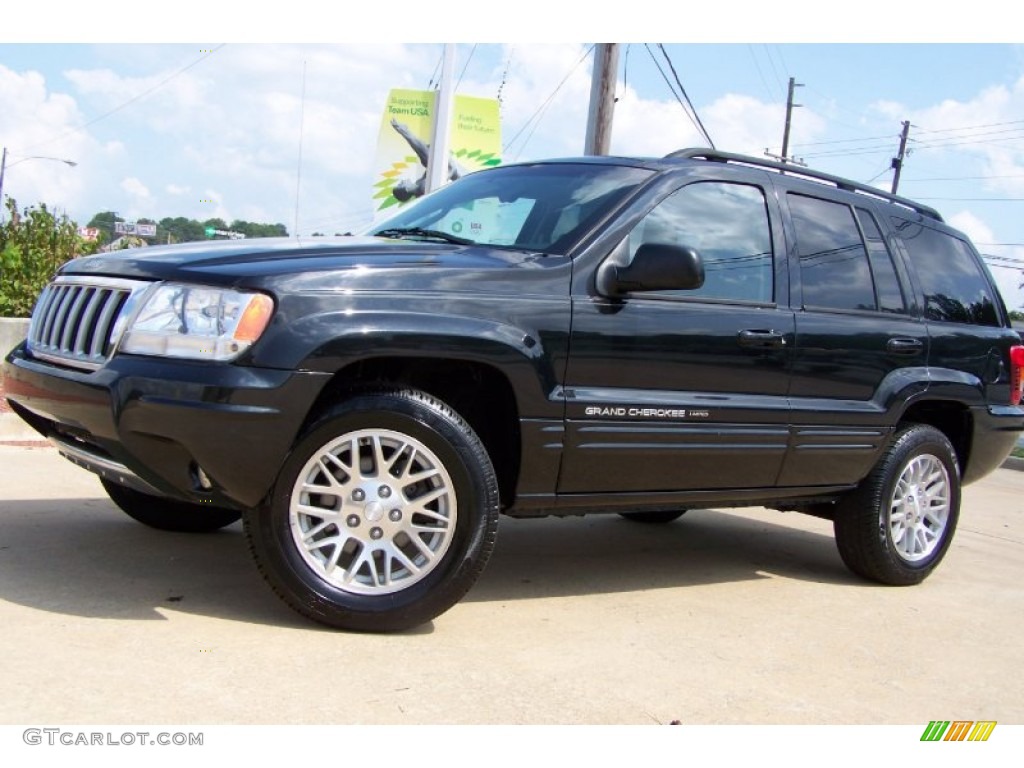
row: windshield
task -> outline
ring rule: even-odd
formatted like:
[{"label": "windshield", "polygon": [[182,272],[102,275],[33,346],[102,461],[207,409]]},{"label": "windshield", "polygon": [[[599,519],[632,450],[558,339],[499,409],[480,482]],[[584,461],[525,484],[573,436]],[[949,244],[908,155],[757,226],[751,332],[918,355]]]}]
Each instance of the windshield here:
[{"label": "windshield", "polygon": [[597,221],[651,175],[651,171],[634,167],[575,163],[499,167],[468,175],[411,204],[396,215],[371,227],[368,234],[396,237],[438,237],[455,242],[466,240],[476,243],[563,255]]}]

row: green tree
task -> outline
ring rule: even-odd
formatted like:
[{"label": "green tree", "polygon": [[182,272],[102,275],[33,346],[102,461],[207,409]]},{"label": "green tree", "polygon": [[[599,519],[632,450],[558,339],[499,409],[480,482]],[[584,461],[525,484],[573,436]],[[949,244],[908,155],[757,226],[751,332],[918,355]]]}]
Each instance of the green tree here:
[{"label": "green tree", "polygon": [[78,236],[76,223],[63,214],[58,217],[43,204],[26,208],[19,212],[16,201],[7,197],[8,220],[0,227],[0,317],[24,317],[29,315],[38,295],[62,264],[77,256],[93,254],[98,249],[98,243],[86,241]]},{"label": "green tree", "polygon": [[90,220],[86,226],[93,228],[97,228],[99,232],[98,242],[100,246],[105,245],[118,237],[115,231],[115,222],[124,220],[116,216],[116,212],[110,211],[103,211],[95,214]]},{"label": "green tree", "polygon": [[158,242],[165,243],[169,240],[173,243],[202,241],[205,237],[204,228],[199,222],[183,217],[166,218],[160,220],[158,230]]}]

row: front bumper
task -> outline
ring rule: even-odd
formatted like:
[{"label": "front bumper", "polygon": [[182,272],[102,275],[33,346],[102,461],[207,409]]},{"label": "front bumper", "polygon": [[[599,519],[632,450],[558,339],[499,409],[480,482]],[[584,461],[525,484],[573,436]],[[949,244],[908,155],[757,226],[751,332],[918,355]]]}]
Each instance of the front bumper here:
[{"label": "front bumper", "polygon": [[[64,455],[76,463],[123,484],[193,502],[243,508],[257,505],[265,497],[321,389],[331,378],[329,374],[253,368],[231,365],[119,355],[95,371],[77,371],[32,358],[22,344],[9,354],[4,365],[5,391],[13,410],[40,433],[56,442]],[[213,484],[207,489],[200,481],[200,469]]]}]

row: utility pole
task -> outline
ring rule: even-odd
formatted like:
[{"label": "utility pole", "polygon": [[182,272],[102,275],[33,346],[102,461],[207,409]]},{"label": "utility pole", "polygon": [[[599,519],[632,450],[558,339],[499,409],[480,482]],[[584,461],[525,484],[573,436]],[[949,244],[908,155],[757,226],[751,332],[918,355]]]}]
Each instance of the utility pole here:
[{"label": "utility pole", "polygon": [[590,101],[584,151],[584,155],[605,155],[609,153],[615,97],[614,96],[618,66],[619,44],[608,43],[595,45],[594,60]]},{"label": "utility pole", "polygon": [[803,105],[794,104],[794,92],[796,87],[803,87],[803,84],[799,84],[795,82],[795,78],[789,77],[787,106],[781,155],[782,162],[790,162],[791,158],[788,155],[792,113],[794,107],[800,107]]},{"label": "utility pole", "polygon": [[894,175],[892,184],[891,193],[895,195],[897,193],[902,167],[904,161],[910,126],[910,121],[902,121],[903,128],[900,139],[900,144],[897,157],[893,157],[891,166],[894,170]]},{"label": "utility pole", "polygon": [[449,180],[450,172],[449,166],[450,128],[452,107],[454,100],[453,87],[454,57],[454,44],[445,44],[443,50],[442,67],[434,113],[433,130],[428,152],[427,175],[425,191],[428,193],[446,184]]},{"label": "utility pole", "polygon": [[[6,166],[7,150],[4,146],[2,153],[2,160],[0,160],[0,211],[3,207],[3,198],[2,194],[4,177]],[[2,216],[1,212],[0,216]]]}]

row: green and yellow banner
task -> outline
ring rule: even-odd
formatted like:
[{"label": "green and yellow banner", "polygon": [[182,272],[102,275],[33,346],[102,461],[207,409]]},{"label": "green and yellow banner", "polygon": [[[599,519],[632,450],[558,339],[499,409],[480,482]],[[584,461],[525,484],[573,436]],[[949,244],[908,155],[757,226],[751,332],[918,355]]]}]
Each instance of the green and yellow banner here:
[{"label": "green and yellow banner", "polygon": [[[425,191],[427,162],[437,93],[433,91],[391,89],[382,118],[377,147],[373,201],[376,216],[421,196]],[[456,95],[453,104],[449,143],[448,176],[451,180],[483,168],[499,165],[501,148],[499,108],[497,100]]]}]

